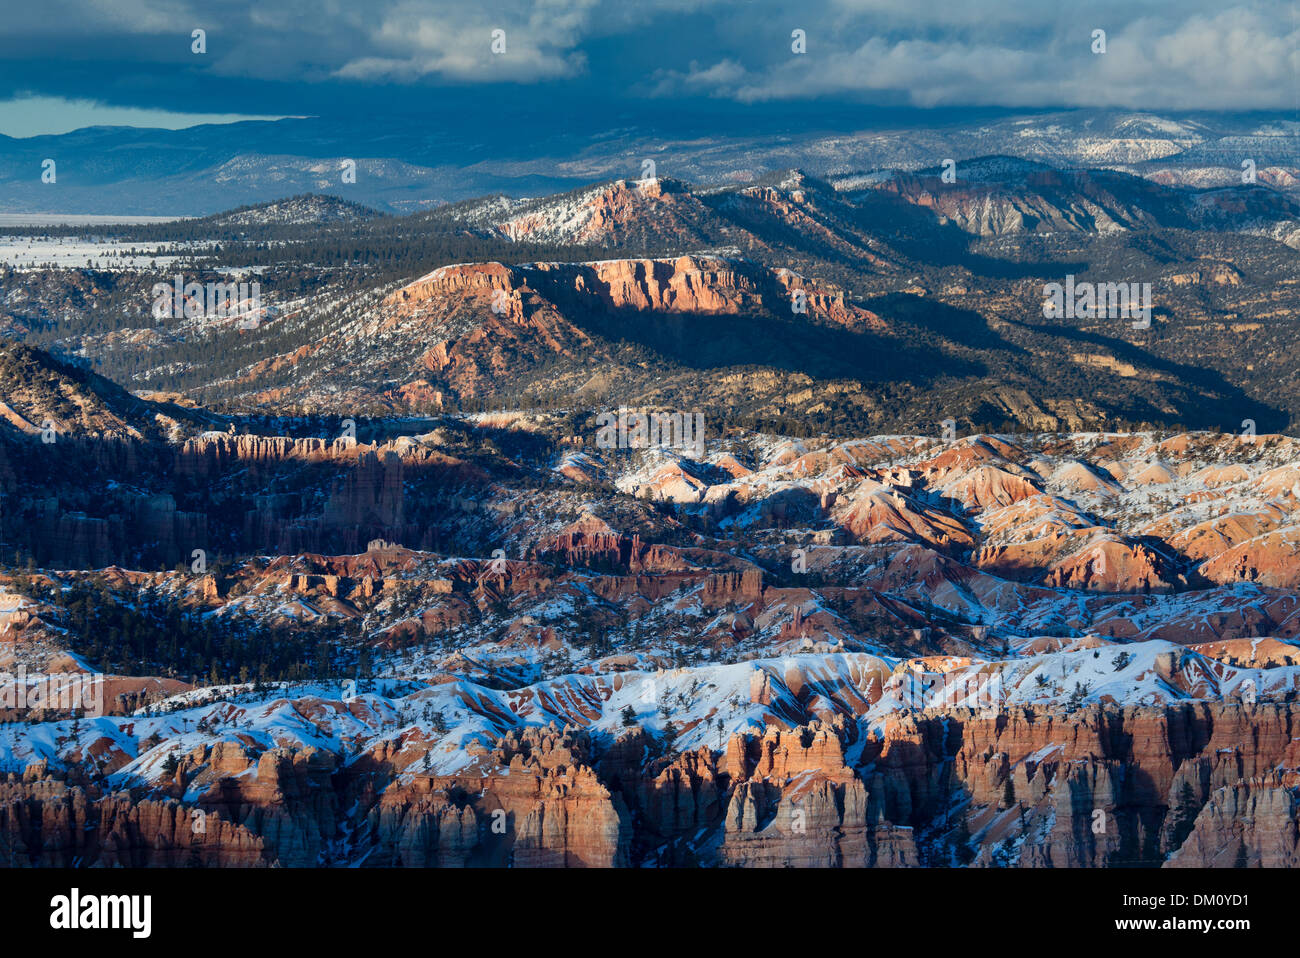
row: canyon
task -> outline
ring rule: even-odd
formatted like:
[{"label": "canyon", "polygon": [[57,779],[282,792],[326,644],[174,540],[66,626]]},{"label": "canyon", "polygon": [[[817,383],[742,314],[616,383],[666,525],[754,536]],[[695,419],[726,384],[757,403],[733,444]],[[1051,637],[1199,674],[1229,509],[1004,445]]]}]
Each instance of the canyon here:
[{"label": "canyon", "polygon": [[[2,447],[5,539],[28,533],[33,565],[1,574],[0,663],[6,682],[107,673],[102,713],[58,707],[0,713],[0,860],[9,866],[722,867],[1289,867],[1296,864],[1300,618],[1292,536],[1300,505],[1295,440],[1279,435],[1124,433],[791,439],[727,428],[697,450],[598,447],[596,423],[540,413],[439,416],[386,438],[267,435],[234,420],[235,432],[137,400],[127,435],[104,410],[126,402],[107,385],[46,367],[81,413],[16,406],[33,417],[61,415],[55,444],[15,430]],[[254,669],[167,657],[168,623],[191,622],[190,643],[217,634],[315,660],[315,675]]]},{"label": "canyon", "polygon": [[[193,221],[104,228],[109,268],[0,265],[0,862],[8,867],[259,868],[1113,868],[1293,867],[1300,863],[1300,456],[1295,362],[1295,199],[1287,170],[1265,164],[1263,183],[1194,188],[1195,169],[1148,170],[1165,151],[1119,169],[1065,168],[986,152],[942,166],[817,175],[795,168],[706,184],[655,176],[590,183],[554,196],[478,198],[397,217],[328,197],[302,196]],[[268,312],[254,329],[209,316],[153,316],[141,248],[201,283],[255,280]],[[1077,309],[1045,315],[1044,293],[1076,279],[1090,289],[1131,281],[1150,291],[1150,323],[1142,328]],[[626,429],[611,443],[601,430],[623,413],[692,425],[691,443]],[[86,682],[100,694],[75,702],[40,691]]]}]

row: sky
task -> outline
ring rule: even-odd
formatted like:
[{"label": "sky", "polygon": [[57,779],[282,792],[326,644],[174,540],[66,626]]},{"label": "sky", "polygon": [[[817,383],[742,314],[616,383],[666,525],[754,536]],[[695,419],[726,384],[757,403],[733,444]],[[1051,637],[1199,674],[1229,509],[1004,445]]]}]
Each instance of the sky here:
[{"label": "sky", "polygon": [[[641,116],[700,118],[724,116],[761,126],[798,117],[879,109],[1036,109],[1104,107],[1158,111],[1300,111],[1300,1],[1173,0],[943,0],[455,0],[259,0],[255,3],[176,0],[44,0],[8,6],[0,26],[0,133],[21,138],[103,124],[172,128],[280,116],[364,117],[382,114],[417,122],[511,125],[525,139],[557,121],[561,111],[623,122]],[[194,30],[204,30],[204,51],[195,53]],[[1096,31],[1105,31],[1105,52],[1096,51]]]}]

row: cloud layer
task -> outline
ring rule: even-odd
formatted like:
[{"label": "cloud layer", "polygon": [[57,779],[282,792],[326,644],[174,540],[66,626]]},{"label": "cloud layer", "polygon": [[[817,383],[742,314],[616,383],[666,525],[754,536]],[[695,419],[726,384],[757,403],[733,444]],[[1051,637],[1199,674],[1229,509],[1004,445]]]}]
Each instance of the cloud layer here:
[{"label": "cloud layer", "polygon": [[[1064,4],[1057,0],[488,0],[482,2],[397,0],[260,0],[252,4],[227,0],[48,0],[13,7],[0,34],[0,57],[46,58],[57,72],[60,60],[110,59],[121,70],[98,90],[52,90],[38,71],[26,85],[32,92],[130,99],[132,69],[155,77],[169,69],[202,74],[219,90],[224,81],[243,96],[258,83],[301,85],[353,84],[402,88],[478,84],[567,85],[574,90],[629,99],[710,98],[749,104],[834,99],[924,107],[974,105],[1015,107],[1104,106],[1143,109],[1300,110],[1300,33],[1294,0],[1222,4],[1219,0],[1117,0]],[[191,53],[189,36],[196,27],[208,30],[208,51],[200,58]],[[791,31],[806,33],[806,53],[792,52]],[[1106,52],[1093,52],[1093,31],[1105,30]],[[492,52],[494,31],[503,31],[504,52]],[[263,112],[228,102],[226,110]],[[135,96],[147,96],[148,84],[137,84]]]}]

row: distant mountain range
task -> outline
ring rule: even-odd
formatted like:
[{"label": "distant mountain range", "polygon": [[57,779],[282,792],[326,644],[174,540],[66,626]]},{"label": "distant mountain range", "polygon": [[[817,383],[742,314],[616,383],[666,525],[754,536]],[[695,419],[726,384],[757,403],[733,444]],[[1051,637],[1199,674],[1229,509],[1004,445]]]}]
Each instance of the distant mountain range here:
[{"label": "distant mountain range", "polygon": [[[188,393],[202,402],[356,415],[360,410],[402,413],[580,404],[656,404],[796,433],[931,431],[949,417],[963,428],[1076,430],[1118,425],[1236,429],[1246,419],[1267,430],[1291,429],[1300,418],[1300,371],[1294,367],[1295,247],[1300,244],[1300,203],[1289,193],[1258,182],[1194,190],[1115,170],[1057,169],[1040,161],[987,155],[956,163],[949,183],[941,166],[825,180],[801,170],[777,170],[746,184],[697,187],[672,178],[616,179],[533,200],[492,195],[398,218],[331,196],[306,194],[178,223],[96,228],[102,244],[85,247],[85,260],[110,265],[136,249],[130,268],[13,272],[0,322],[11,335],[85,362],[130,389]],[[203,282],[255,267],[268,313],[254,330],[220,318],[155,319],[148,311],[153,283],[171,283],[178,266],[140,268],[174,253],[173,243],[193,257],[184,271]],[[1152,311],[1148,329],[1114,317],[1047,319],[1042,308],[1046,283],[1149,283]],[[23,244],[80,240],[66,231],[20,238],[20,254],[41,260]]]},{"label": "distant mountain range", "polygon": [[[345,123],[316,117],[200,126],[178,131],[111,127],[89,128],[61,135],[17,139],[0,136],[0,182],[9,212],[203,216],[230,208],[307,192],[327,193],[389,212],[411,212],[499,191],[516,198],[560,192],[603,178],[667,177],[695,183],[744,183],[795,165],[822,177],[846,178],[883,169],[917,170],[1000,153],[1061,167],[1111,168],[1163,183],[1203,187],[1241,184],[1242,162],[1253,161],[1259,182],[1294,191],[1300,174],[1300,122],[1270,114],[1167,116],[1104,109],[987,118],[965,123],[890,125],[876,117],[871,127],[851,130],[808,127],[811,132],[746,132],[735,122],[706,136],[666,135],[652,125],[629,123],[584,136],[559,124],[550,139],[524,141],[505,124],[484,119],[421,124],[379,117]],[[42,183],[42,162],[56,160],[56,182]],[[355,162],[355,183],[345,179],[347,160]]]}]

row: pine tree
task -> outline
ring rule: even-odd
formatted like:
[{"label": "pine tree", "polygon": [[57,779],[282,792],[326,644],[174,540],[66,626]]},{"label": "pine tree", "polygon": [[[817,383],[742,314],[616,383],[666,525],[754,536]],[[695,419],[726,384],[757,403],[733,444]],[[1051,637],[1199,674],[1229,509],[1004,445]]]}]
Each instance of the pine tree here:
[{"label": "pine tree", "polygon": [[970,846],[971,835],[966,811],[964,810],[958,822],[953,839],[957,861],[962,865],[969,865],[976,855]]},{"label": "pine tree", "polygon": [[664,724],[662,731],[662,737],[665,754],[672,755],[675,751],[674,746],[679,734],[678,730],[673,722],[669,721]]},{"label": "pine tree", "polygon": [[1245,868],[1249,867],[1249,860],[1247,850],[1243,840],[1239,840],[1239,845],[1235,862],[1233,868]]}]

